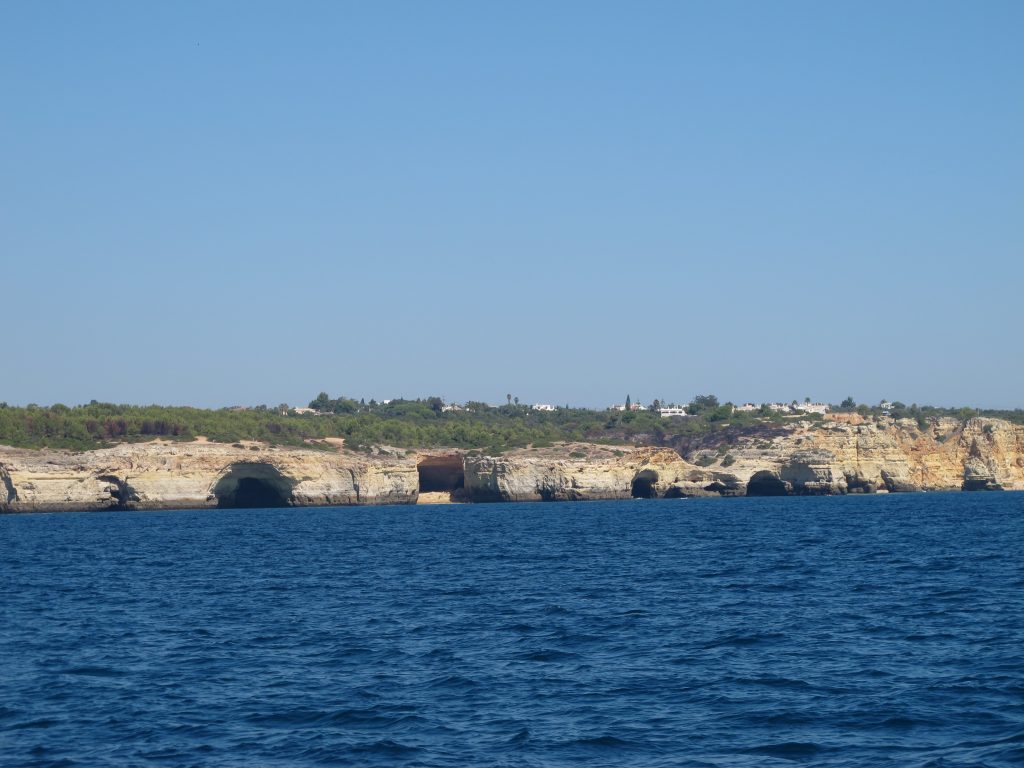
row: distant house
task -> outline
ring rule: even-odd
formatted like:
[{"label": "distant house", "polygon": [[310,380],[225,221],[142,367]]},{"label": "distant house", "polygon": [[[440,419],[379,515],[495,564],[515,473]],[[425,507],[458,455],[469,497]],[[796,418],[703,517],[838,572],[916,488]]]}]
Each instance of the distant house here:
[{"label": "distant house", "polygon": [[664,418],[671,417],[687,417],[689,415],[684,407],[674,406],[666,406],[658,409],[660,416]]},{"label": "distant house", "polygon": [[794,410],[810,413],[825,414],[829,412],[830,406],[825,403],[803,403],[796,406]]},{"label": "distant house", "polygon": [[555,411],[556,409],[555,405],[545,404],[535,404],[531,406],[533,410],[542,411]]},{"label": "distant house", "polygon": [[317,410],[312,408],[306,407],[296,407],[291,409],[295,413],[300,415],[311,414],[316,414],[319,412]]},{"label": "distant house", "polygon": [[465,410],[462,406],[453,403],[442,406],[442,412],[460,412]]},{"label": "distant house", "polygon": [[793,410],[791,404],[780,403],[776,402],[767,404],[768,409],[774,411],[781,413],[789,413]]},{"label": "distant house", "polygon": [[736,412],[752,412],[757,411],[761,408],[759,405],[752,403],[745,403],[742,405],[733,407]]},{"label": "distant house", "polygon": [[[630,411],[646,411],[647,407],[638,403],[632,403],[629,408]],[[626,406],[623,404],[615,404],[608,407],[608,410],[622,411],[626,411]]]}]

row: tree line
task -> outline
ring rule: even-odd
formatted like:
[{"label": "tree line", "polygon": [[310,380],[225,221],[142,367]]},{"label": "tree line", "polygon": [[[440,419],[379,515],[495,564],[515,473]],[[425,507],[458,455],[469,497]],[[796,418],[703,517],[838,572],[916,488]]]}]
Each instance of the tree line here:
[{"label": "tree line", "polygon": [[[309,404],[317,413],[299,414],[288,406],[214,409],[182,407],[121,405],[97,402],[71,407],[65,405],[13,407],[0,402],[0,444],[17,447],[86,450],[119,443],[159,439],[186,441],[202,436],[222,444],[251,439],[275,445],[318,447],[316,441],[329,437],[342,437],[350,449],[368,450],[370,446],[387,445],[403,448],[454,447],[497,453],[513,448],[576,441],[615,444],[666,444],[677,436],[690,436],[721,429],[768,423],[782,424],[794,418],[765,410],[748,413],[735,412],[731,403],[721,404],[714,395],[696,396],[687,407],[692,415],[684,419],[664,419],[655,411],[604,411],[567,407],[541,412],[511,401],[496,408],[481,402],[468,402],[456,410],[447,409],[441,398],[398,399],[386,403],[341,397],[332,398],[322,393]],[[1024,411],[984,411],[972,409],[948,409],[892,403],[891,416],[917,419],[922,425],[930,418],[947,415],[961,420],[982,414],[1024,424]],[[847,404],[847,409],[877,415],[878,409]],[[801,416],[805,419],[820,420],[821,416]]]}]

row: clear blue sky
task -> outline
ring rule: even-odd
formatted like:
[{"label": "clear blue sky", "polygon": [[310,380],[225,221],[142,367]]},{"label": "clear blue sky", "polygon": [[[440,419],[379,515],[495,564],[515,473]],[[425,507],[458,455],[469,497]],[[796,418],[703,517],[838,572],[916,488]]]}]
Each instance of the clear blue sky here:
[{"label": "clear blue sky", "polygon": [[321,390],[358,397],[446,397],[602,406],[622,399],[683,401],[705,391],[732,400],[884,398],[952,405],[1024,407],[1021,294],[1024,280],[1024,2],[261,3],[11,2],[0,4],[0,396],[11,403],[150,402],[211,406],[308,401]]}]

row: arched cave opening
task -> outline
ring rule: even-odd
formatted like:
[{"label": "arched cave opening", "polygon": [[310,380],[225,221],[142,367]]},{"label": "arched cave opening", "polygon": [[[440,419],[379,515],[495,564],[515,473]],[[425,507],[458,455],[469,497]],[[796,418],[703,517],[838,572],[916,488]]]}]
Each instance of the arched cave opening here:
[{"label": "arched cave opening", "polygon": [[785,482],[780,479],[770,471],[759,471],[752,476],[748,482],[746,493],[747,496],[786,496],[789,492]]},{"label": "arched cave opening", "polygon": [[110,496],[111,502],[110,508],[116,510],[127,510],[133,508],[135,503],[139,501],[139,497],[135,491],[127,482],[113,475],[104,475],[96,477],[98,480],[109,484],[107,489]]},{"label": "arched cave opening", "polygon": [[450,499],[454,500],[462,495],[465,483],[464,466],[462,456],[457,454],[444,456],[429,456],[422,459],[417,466],[419,481],[419,493],[424,494],[449,494]]},{"label": "arched cave opening", "polygon": [[643,470],[636,475],[633,480],[631,486],[631,496],[634,498],[641,498],[645,499],[656,498],[657,494],[655,486],[659,478],[657,472],[650,470]]},{"label": "arched cave opening", "polygon": [[217,500],[217,506],[221,508],[279,508],[289,506],[294,483],[284,476],[274,467],[268,464],[254,463],[238,463],[231,466],[213,488],[213,494]]}]

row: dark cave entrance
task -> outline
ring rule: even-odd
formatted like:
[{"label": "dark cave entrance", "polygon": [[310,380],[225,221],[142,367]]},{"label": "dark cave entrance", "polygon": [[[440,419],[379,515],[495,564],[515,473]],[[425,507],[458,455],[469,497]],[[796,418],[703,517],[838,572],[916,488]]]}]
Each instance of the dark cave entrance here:
[{"label": "dark cave entrance", "polygon": [[217,506],[221,508],[279,508],[289,506],[293,484],[275,468],[269,464],[251,463],[233,464],[229,470],[214,486],[213,493],[217,500]]},{"label": "dark cave entrance", "polygon": [[789,493],[786,483],[769,471],[763,470],[754,474],[747,483],[746,496],[787,496]]},{"label": "dark cave entrance", "polygon": [[659,478],[657,472],[650,470],[643,470],[636,475],[631,484],[631,494],[632,498],[640,498],[647,499],[656,498],[657,494],[655,486]]},{"label": "dark cave entrance", "polygon": [[135,503],[139,501],[139,497],[135,491],[127,482],[113,475],[104,475],[97,477],[97,480],[110,484],[107,489],[111,500],[111,504],[110,509],[121,510],[127,510],[133,508]]},{"label": "dark cave entrance", "polygon": [[462,494],[465,482],[463,459],[461,455],[451,455],[447,456],[429,456],[424,458],[418,463],[419,493],[449,493],[454,498]]}]

